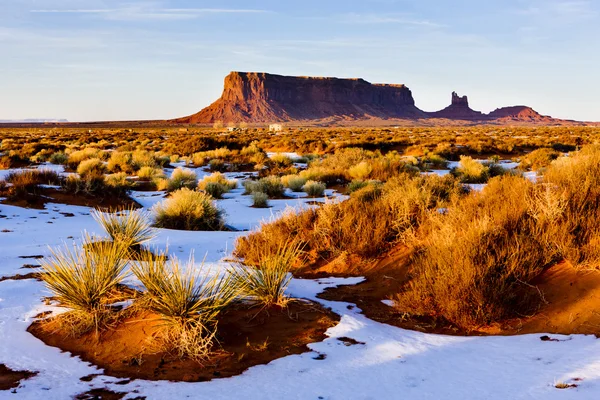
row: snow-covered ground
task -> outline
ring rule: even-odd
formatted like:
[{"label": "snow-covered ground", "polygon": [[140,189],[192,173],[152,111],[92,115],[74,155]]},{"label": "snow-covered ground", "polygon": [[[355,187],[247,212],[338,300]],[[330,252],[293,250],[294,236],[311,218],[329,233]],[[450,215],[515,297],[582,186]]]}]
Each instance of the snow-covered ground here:
[{"label": "snow-covered ground", "polygon": [[[413,332],[375,322],[360,314],[360,310],[345,303],[317,299],[316,295],[328,287],[361,282],[361,278],[316,280],[293,279],[288,290],[290,295],[315,300],[331,308],[342,317],[340,323],[327,331],[328,339],[309,345],[311,352],[282,358],[265,365],[252,367],[240,376],[197,383],[135,380],[125,385],[115,385],[118,379],[103,375],[97,368],[55,348],[47,346],[25,331],[36,314],[52,308],[43,304],[42,297],[48,295],[43,284],[34,280],[7,280],[0,283],[0,363],[13,369],[39,371],[38,375],[22,382],[16,393],[0,390],[0,399],[67,399],[93,388],[107,388],[119,392],[129,392],[126,398],[144,396],[149,399],[181,398],[232,399],[496,399],[600,399],[600,342],[593,336],[576,335],[566,336],[551,335],[561,341],[542,341],[539,334],[513,337],[454,337]],[[25,264],[35,264],[37,260],[19,257],[49,255],[48,245],[54,246],[78,240],[82,231],[101,234],[87,207],[48,204],[46,210],[31,210],[0,204],[0,238],[0,278],[32,271],[20,268]],[[228,266],[222,260],[230,254],[236,238],[246,232],[187,232],[161,229],[152,245],[162,248],[168,247],[170,253],[184,259],[193,251],[199,268],[204,257],[207,268],[219,270]],[[238,188],[217,203],[225,211],[227,224],[239,229],[256,229],[261,221],[275,218],[289,207],[310,207],[307,199],[270,200],[270,209],[250,209],[251,200]],[[148,209],[162,199],[162,193],[135,192],[134,197]],[[577,383],[579,387],[562,390],[553,387],[558,382]],[[348,337],[365,344],[346,346],[338,337]],[[90,374],[100,374],[89,383],[79,379]]]}]

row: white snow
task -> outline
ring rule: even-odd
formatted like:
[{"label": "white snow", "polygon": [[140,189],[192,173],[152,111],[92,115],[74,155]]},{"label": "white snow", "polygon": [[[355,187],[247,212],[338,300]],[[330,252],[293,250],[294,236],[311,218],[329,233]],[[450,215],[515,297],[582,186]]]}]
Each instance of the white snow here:
[{"label": "white snow", "polygon": [[[125,385],[116,385],[117,378],[101,375],[89,382],[80,381],[81,377],[102,371],[58,349],[47,346],[25,331],[36,315],[53,307],[44,305],[42,298],[48,294],[43,284],[34,280],[0,281],[0,362],[13,369],[39,371],[38,375],[22,382],[15,394],[0,391],[0,399],[67,399],[93,388],[106,388],[129,393],[126,398],[144,396],[149,399],[205,398],[210,399],[461,399],[600,399],[600,342],[594,336],[574,335],[566,336],[550,335],[562,341],[540,341],[540,334],[509,337],[454,337],[409,331],[379,323],[366,318],[355,305],[318,299],[316,295],[331,286],[359,284],[363,278],[315,280],[293,279],[288,289],[290,295],[320,302],[342,316],[340,323],[327,331],[328,339],[309,345],[311,352],[282,358],[265,365],[253,367],[236,377],[197,383],[135,380]],[[0,255],[0,277],[31,272],[20,268],[25,264],[36,264],[36,259],[24,259],[19,256],[49,255],[48,247],[79,239],[82,231],[101,233],[86,207],[48,204],[44,211],[0,205],[0,232]],[[227,268],[223,258],[230,255],[235,240],[246,232],[187,232],[161,229],[152,244],[163,248],[185,260],[193,250],[198,269],[204,256],[208,274]],[[243,189],[236,189],[217,204],[226,212],[227,223],[238,229],[256,229],[261,221],[275,218],[288,208],[310,207],[307,199],[271,200],[272,209],[249,208],[250,198],[241,195]],[[134,197],[148,209],[162,199],[162,192],[135,192]],[[554,387],[556,382],[577,383],[579,387],[561,390]],[[360,343],[348,346],[337,338],[350,337]],[[73,213],[73,218],[60,213]]]}]

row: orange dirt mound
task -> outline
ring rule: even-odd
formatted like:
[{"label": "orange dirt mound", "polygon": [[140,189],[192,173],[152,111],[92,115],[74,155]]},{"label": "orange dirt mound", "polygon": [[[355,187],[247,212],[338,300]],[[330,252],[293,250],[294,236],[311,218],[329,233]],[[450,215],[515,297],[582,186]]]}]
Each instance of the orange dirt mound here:
[{"label": "orange dirt mound", "polygon": [[326,290],[319,297],[329,300],[355,303],[367,317],[376,321],[404,328],[426,332],[456,335],[509,335],[533,333],[570,334],[592,334],[600,336],[600,280],[600,271],[592,270],[579,270],[566,261],[558,264],[546,270],[531,283],[539,289],[543,299],[538,310],[534,315],[502,321],[490,326],[472,327],[468,330],[461,329],[439,318],[409,316],[383,303],[382,300],[388,300],[401,291],[403,287],[410,279],[410,249],[400,246],[379,259],[369,262],[351,256],[347,256],[318,267],[301,271],[304,277],[311,278],[334,275],[343,277],[354,276],[365,276],[365,282],[352,286],[342,286]]},{"label": "orange dirt mound", "polygon": [[591,334],[600,335],[600,272],[596,270],[579,270],[567,262],[562,262],[546,270],[531,283],[539,288],[544,300],[536,315],[506,321],[483,331],[492,334],[552,333],[559,334]]},{"label": "orange dirt mound", "polygon": [[93,332],[74,339],[61,330],[57,319],[36,322],[29,327],[29,332],[47,344],[69,352],[104,369],[106,374],[117,377],[154,380],[201,381],[237,375],[252,366],[268,363],[278,358],[307,351],[307,344],[320,341],[326,338],[325,331],[339,321],[339,317],[314,303],[293,301],[284,309],[276,307],[268,309],[250,308],[240,306],[225,312],[219,319],[217,339],[223,348],[215,352],[211,359],[200,364],[191,360],[184,360],[164,352],[153,350],[156,346],[151,343],[150,337],[160,329],[161,322],[158,316],[147,312],[133,316],[123,321],[113,329],[109,329],[97,338]]}]

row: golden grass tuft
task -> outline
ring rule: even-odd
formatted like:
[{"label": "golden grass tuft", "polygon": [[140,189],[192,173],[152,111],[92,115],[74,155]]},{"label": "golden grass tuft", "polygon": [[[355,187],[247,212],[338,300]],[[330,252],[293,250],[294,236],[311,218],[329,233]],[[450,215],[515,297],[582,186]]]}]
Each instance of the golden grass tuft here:
[{"label": "golden grass tuft", "polygon": [[113,210],[106,212],[102,212],[99,210],[93,210],[92,215],[95,220],[104,230],[108,234],[112,241],[127,249],[140,246],[150,241],[156,236],[156,232],[151,226],[150,217],[147,212],[131,208],[119,211]]},{"label": "golden grass tuft", "polygon": [[52,249],[52,256],[41,261],[42,272],[41,276],[47,287],[61,306],[68,308],[68,312],[59,316],[66,324],[70,325],[73,335],[80,335],[93,329],[97,332],[108,324],[114,315],[114,311],[111,305],[115,289],[125,276],[126,261],[122,258],[126,256],[126,249],[117,243],[109,242],[99,242],[86,235],[83,248],[65,246],[61,249]]},{"label": "golden grass tuft", "polygon": [[233,280],[241,289],[243,296],[266,307],[274,305],[285,307],[290,298],[284,293],[292,278],[290,271],[294,268],[294,264],[299,258],[301,251],[300,247],[296,244],[291,244],[287,243],[282,246],[274,253],[265,250],[255,258],[259,261],[246,265],[240,262],[237,263],[230,268],[230,272]]},{"label": "golden grass tuft", "polygon": [[212,349],[216,332],[218,314],[239,297],[240,288],[229,275],[224,276],[204,274],[201,267],[197,270],[192,257],[184,267],[177,258],[171,257],[167,262],[164,254],[157,256],[148,253],[135,261],[131,267],[132,271],[145,287],[144,306],[160,315],[165,325],[157,338],[165,349],[174,351],[182,358],[190,358],[201,362],[208,357]]},{"label": "golden grass tuft", "polygon": [[212,196],[203,193],[191,190],[187,188],[183,188],[174,192],[166,199],[162,202],[154,206],[155,226],[161,228],[200,231],[224,230],[224,222],[222,216],[222,211],[214,205]]}]

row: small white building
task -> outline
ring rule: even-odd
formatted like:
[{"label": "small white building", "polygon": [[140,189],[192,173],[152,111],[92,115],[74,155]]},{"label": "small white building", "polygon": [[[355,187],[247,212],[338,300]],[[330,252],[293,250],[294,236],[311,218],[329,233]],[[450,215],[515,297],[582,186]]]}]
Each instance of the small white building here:
[{"label": "small white building", "polygon": [[282,124],[270,124],[269,127],[269,132],[280,132],[284,129],[283,128]]}]

